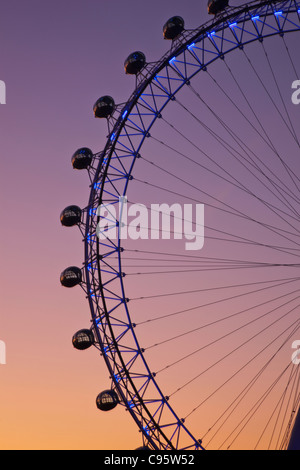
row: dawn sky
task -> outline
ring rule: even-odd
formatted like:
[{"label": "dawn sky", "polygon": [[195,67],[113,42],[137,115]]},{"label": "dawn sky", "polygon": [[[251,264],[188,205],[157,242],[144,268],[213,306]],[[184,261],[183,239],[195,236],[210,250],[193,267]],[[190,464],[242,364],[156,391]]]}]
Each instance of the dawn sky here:
[{"label": "dawn sky", "polygon": [[[101,0],[27,0],[2,1],[0,23],[0,78],[6,85],[6,104],[0,104],[0,147],[1,159],[0,188],[2,221],[1,236],[0,340],[6,344],[6,365],[0,365],[0,449],[134,449],[142,444],[141,437],[129,415],[121,406],[109,414],[99,414],[95,404],[97,394],[111,385],[104,362],[93,349],[80,354],[72,348],[71,339],[76,330],[89,327],[90,320],[88,303],[82,289],[66,290],[59,284],[59,275],[66,266],[82,265],[84,256],[82,238],[79,230],[62,228],[59,221],[60,210],[72,203],[84,208],[88,202],[90,182],[86,173],[73,171],[70,158],[77,148],[89,146],[95,153],[101,151],[106,143],[107,129],[105,122],[94,119],[92,110],[95,102],[101,95],[111,95],[117,103],[125,103],[134,89],[135,79],[124,74],[124,60],[132,51],[144,51],[148,62],[157,61],[171,45],[163,40],[162,27],[169,17],[180,14],[185,20],[187,29],[193,29],[208,21],[206,0],[171,0],[144,2],[133,0],[108,2]],[[143,292],[144,282],[139,279],[127,281],[132,292]],[[217,196],[227,198],[226,185],[218,187]],[[155,310],[155,300],[142,314],[142,319]],[[138,301],[132,309],[137,318],[140,313]],[[157,182],[153,165],[148,174]],[[146,190],[144,196],[148,203],[152,194]],[[187,166],[182,165],[182,175],[188,174]],[[155,327],[149,338],[150,343],[156,335]],[[209,179],[204,181],[203,190],[211,184]],[[288,98],[291,94],[289,87],[284,92]],[[189,281],[192,287],[195,279],[192,274]],[[153,362],[161,360],[154,352]],[[292,72],[286,86],[291,87]],[[196,184],[197,175],[192,175],[192,182]],[[232,5],[242,4],[241,0],[235,0]],[[166,158],[173,158],[165,148]],[[179,185],[175,187],[184,192],[185,188]],[[194,305],[191,298],[188,308]]]}]

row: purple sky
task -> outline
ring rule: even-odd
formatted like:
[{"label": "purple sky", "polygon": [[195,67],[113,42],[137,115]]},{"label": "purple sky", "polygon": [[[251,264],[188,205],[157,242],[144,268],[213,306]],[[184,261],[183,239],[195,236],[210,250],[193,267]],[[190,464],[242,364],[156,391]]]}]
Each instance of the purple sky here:
[{"label": "purple sky", "polygon": [[[0,145],[1,161],[0,184],[1,208],[1,254],[0,339],[7,344],[7,365],[0,370],[0,448],[114,448],[138,447],[141,443],[135,427],[123,410],[108,417],[97,414],[94,402],[96,395],[108,385],[106,368],[98,357],[90,351],[80,356],[72,349],[71,338],[75,331],[88,325],[89,317],[88,305],[81,290],[67,292],[59,286],[59,274],[67,265],[82,265],[83,249],[79,232],[62,230],[59,223],[59,213],[68,204],[87,205],[90,184],[86,174],[72,171],[70,159],[76,148],[86,146],[97,152],[104,148],[107,131],[106,124],[94,119],[92,109],[94,102],[102,95],[112,95],[117,103],[125,102],[133,90],[134,78],[124,75],[123,62],[132,51],[142,50],[149,61],[157,61],[170,47],[162,38],[162,26],[169,17],[180,14],[185,20],[187,29],[192,29],[207,21],[206,0],[171,0],[144,2],[133,0],[108,2],[99,0],[27,0],[2,1],[0,21],[0,79],[5,81],[7,89],[7,105],[0,105]],[[235,5],[243,3],[236,0]]]},{"label": "purple sky", "polygon": [[[0,79],[5,81],[7,88],[7,104],[0,107],[1,197],[1,301],[0,338],[7,344],[7,366],[1,368],[0,406],[1,410],[1,448],[65,447],[69,446],[103,448],[111,446],[130,446],[120,430],[116,434],[97,431],[97,438],[91,431],[87,437],[86,426],[92,428],[99,425],[99,415],[95,412],[94,399],[98,392],[107,385],[107,373],[101,361],[92,355],[79,358],[72,348],[70,342],[73,332],[88,324],[89,312],[82,291],[64,292],[58,282],[60,271],[70,264],[82,264],[83,250],[78,231],[65,231],[60,228],[59,213],[69,203],[85,205],[88,199],[88,176],[73,171],[70,162],[71,155],[78,147],[87,146],[99,152],[105,145],[106,125],[94,119],[91,108],[98,97],[104,94],[111,94],[117,103],[126,101],[134,86],[134,80],[124,75],[123,64],[128,54],[137,49],[143,50],[149,60],[157,60],[170,46],[162,39],[162,26],[167,19],[175,14],[183,15],[189,27],[194,28],[207,19],[205,2],[193,1],[184,2],[177,0],[142,2],[135,0],[108,2],[92,0],[83,1],[73,0],[30,1],[13,0],[1,3],[0,32]],[[89,393],[77,387],[84,375]],[[77,426],[73,414],[78,414],[86,424]],[[139,435],[134,434],[132,447],[140,445]],[[127,417],[126,426],[135,434],[135,429]],[[101,417],[109,426],[112,418]],[[78,428],[74,438],[74,427]]]}]

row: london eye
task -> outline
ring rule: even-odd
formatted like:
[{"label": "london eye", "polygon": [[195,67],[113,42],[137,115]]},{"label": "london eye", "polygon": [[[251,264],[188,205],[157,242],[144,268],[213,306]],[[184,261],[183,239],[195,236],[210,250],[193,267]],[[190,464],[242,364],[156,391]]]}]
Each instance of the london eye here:
[{"label": "london eye", "polygon": [[[126,102],[119,104],[104,91],[100,98],[96,97],[93,112],[100,125],[108,125],[108,139],[97,152],[85,146],[73,152],[72,163],[73,169],[87,172],[91,195],[86,206],[70,205],[61,212],[61,224],[66,227],[79,227],[84,240],[83,266],[69,266],[61,272],[60,282],[66,288],[81,286],[88,300],[90,316],[73,338],[74,348],[83,350],[93,347],[107,366],[108,374],[103,389],[95,399],[95,408],[108,413],[118,406],[127,410],[142,435],[141,448],[157,450],[247,449],[284,449],[299,447],[300,368],[297,349],[300,338],[300,260],[300,183],[298,106],[292,102],[293,84],[300,75],[298,53],[300,42],[300,2],[296,0],[264,0],[232,8],[227,0],[209,0],[207,22],[194,29],[188,29],[182,16],[174,16],[165,23],[162,36],[170,48],[157,62],[148,62],[145,53],[135,50],[124,62],[125,74],[133,81],[134,91]],[[195,218],[197,207],[203,210],[199,216]]]}]

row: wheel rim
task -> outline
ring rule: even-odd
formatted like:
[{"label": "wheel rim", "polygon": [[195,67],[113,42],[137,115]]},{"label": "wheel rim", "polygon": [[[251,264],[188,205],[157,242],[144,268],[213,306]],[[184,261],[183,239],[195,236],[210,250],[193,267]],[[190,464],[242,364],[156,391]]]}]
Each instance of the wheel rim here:
[{"label": "wheel rim", "polygon": [[[95,155],[93,163],[89,170],[92,186],[89,204],[85,212],[85,279],[82,285],[88,297],[92,316],[93,330],[112,379],[113,388],[117,391],[123,404],[130,413],[143,434],[145,444],[154,449],[202,449],[201,436],[193,434],[186,425],[185,420],[174,411],[169,399],[162,391],[139,343],[129,309],[130,303],[126,296],[123,274],[123,244],[121,239],[113,240],[108,237],[101,241],[96,234],[99,220],[97,209],[102,204],[117,205],[120,196],[126,196],[136,162],[140,157],[141,150],[157,120],[159,120],[168,104],[174,100],[182,88],[190,84],[193,78],[216,61],[223,60],[226,55],[247,45],[274,36],[279,36],[300,30],[299,17],[299,3],[294,1],[275,2],[267,1],[231,10],[228,15],[216,19],[196,31],[186,32],[174,43],[170,52],[154,65],[148,66],[137,76],[137,87],[125,106],[118,107],[108,121],[109,137],[104,151]],[[118,220],[111,220],[111,230],[116,226],[119,234]],[[118,270],[112,259],[117,257]]]}]

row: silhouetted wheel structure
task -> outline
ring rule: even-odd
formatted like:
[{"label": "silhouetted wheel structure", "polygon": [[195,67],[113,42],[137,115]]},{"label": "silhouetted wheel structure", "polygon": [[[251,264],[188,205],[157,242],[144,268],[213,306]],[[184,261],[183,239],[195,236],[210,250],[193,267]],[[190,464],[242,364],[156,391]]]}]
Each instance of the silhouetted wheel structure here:
[{"label": "silhouetted wheel structure", "polygon": [[[61,223],[67,227],[78,225],[84,235],[85,257],[83,268],[71,267],[62,272],[61,281],[65,287],[82,286],[89,300],[92,328],[75,333],[72,344],[81,351],[94,345],[101,353],[109,371],[111,387],[97,397],[97,407],[104,412],[123,405],[132,416],[143,436],[143,448],[166,450],[216,448],[287,448],[299,406],[300,375],[296,360],[292,361],[292,345],[300,329],[299,260],[300,253],[299,134],[295,105],[291,102],[293,81],[300,77],[296,58],[300,43],[300,2],[294,0],[253,2],[238,8],[230,8],[227,1],[209,1],[209,13],[215,17],[196,30],[186,30],[182,17],[172,17],[163,28],[164,38],[172,41],[170,50],[160,61],[148,63],[143,52],[135,51],[125,62],[125,72],[136,77],[136,88],[126,104],[116,105],[112,97],[103,95],[94,106],[95,117],[107,119],[109,134],[104,150],[94,154],[87,148],[80,149],[71,157],[74,169],[87,169],[92,184],[88,207],[68,206],[61,215]],[[150,203],[174,205],[171,218],[173,240],[167,239],[162,228],[149,240],[139,218],[128,238],[123,233],[130,225],[118,211],[121,200],[123,209],[133,203],[149,210]],[[200,252],[185,244],[178,220],[190,225],[191,212],[181,220],[179,207],[201,203],[205,206],[205,243]],[[109,207],[105,216],[98,208]]]}]

